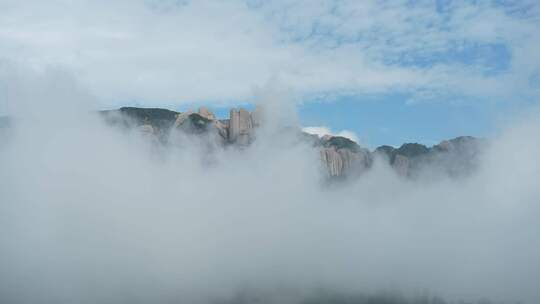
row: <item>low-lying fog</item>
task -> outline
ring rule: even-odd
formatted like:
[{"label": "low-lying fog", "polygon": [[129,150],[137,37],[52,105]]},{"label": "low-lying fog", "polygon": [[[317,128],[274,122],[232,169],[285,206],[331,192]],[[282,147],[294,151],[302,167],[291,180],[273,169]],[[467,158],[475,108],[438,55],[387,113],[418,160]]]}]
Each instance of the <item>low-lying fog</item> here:
[{"label": "low-lying fog", "polygon": [[[469,178],[413,181],[401,178],[379,161],[371,171],[355,181],[332,187],[325,187],[317,152],[268,126],[251,147],[241,151],[231,149],[208,154],[195,143],[158,149],[136,132],[128,133],[105,125],[98,115],[53,101],[77,94],[47,96],[46,105],[27,101],[40,96],[21,96],[20,103],[25,111],[14,111],[17,121],[9,132],[3,131],[0,148],[0,303],[204,303],[232,297],[238,291],[251,289],[278,294],[270,298],[281,304],[321,288],[341,292],[375,293],[383,290],[412,295],[426,292],[452,301],[488,298],[498,301],[536,303],[540,302],[540,120],[538,111],[511,123],[491,141],[479,170]],[[18,96],[11,95],[13,108]]]}]

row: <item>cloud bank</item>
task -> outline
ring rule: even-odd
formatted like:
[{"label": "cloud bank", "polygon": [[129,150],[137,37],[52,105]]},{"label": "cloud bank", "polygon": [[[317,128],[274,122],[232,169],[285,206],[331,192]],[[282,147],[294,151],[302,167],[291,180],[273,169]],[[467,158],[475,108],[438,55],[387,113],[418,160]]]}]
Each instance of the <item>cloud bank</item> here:
[{"label": "cloud bank", "polygon": [[[189,139],[167,148],[158,148],[136,133],[111,129],[83,106],[65,107],[58,97],[48,103],[49,111],[31,116],[19,116],[12,129],[3,135],[0,150],[0,269],[0,300],[7,303],[116,303],[120,302],[163,303],[205,303],[230,297],[240,289],[293,290],[290,301],[320,287],[346,292],[372,292],[380,290],[396,290],[409,294],[426,291],[451,299],[476,299],[486,297],[496,300],[535,303],[540,299],[537,286],[540,276],[539,202],[540,144],[534,137],[540,130],[536,112],[510,125],[492,143],[479,171],[469,179],[455,180],[440,179],[416,182],[401,179],[381,163],[360,179],[335,187],[324,187],[318,160],[318,153],[269,127],[249,149],[213,151]],[[55,96],[55,92],[73,92],[73,83],[59,80],[56,86],[43,86],[42,97]]]},{"label": "cloud bank", "polygon": [[261,86],[272,78],[280,78],[306,98],[347,94],[374,94],[400,91],[410,93],[412,101],[425,100],[457,100],[471,98],[475,100],[527,100],[538,97],[539,89],[537,78],[540,73],[537,30],[540,13],[537,1],[437,1],[433,2],[389,1],[297,1],[167,1],[142,0],[130,1],[26,1],[4,0],[0,4],[0,59],[29,65],[37,69],[60,67],[72,72],[106,107],[128,102],[161,105],[174,105],[201,100],[217,102],[245,101],[253,98],[252,87]]}]

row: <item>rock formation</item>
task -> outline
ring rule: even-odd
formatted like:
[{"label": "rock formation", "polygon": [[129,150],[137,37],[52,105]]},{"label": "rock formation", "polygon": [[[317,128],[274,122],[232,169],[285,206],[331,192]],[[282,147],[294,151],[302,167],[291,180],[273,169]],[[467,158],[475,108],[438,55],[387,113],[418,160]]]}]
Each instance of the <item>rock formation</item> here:
[{"label": "rock formation", "polygon": [[185,132],[192,133],[214,133],[218,135],[222,144],[235,144],[241,146],[248,146],[254,139],[254,130],[255,126],[252,114],[243,108],[231,110],[229,119],[223,120],[216,119],[215,115],[205,107],[200,107],[196,113],[189,111],[184,112],[177,115],[173,128],[176,129],[181,129]]},{"label": "rock formation", "polygon": [[475,169],[478,162],[478,157],[486,143],[483,140],[471,137],[458,137],[453,139],[443,141],[439,144],[429,148],[423,145],[416,143],[407,143],[396,149],[389,146],[382,146],[377,148],[374,153],[385,158],[396,171],[399,175],[412,177],[428,171],[432,173],[443,173],[450,176],[456,176],[465,175],[471,172]]},{"label": "rock formation", "polygon": [[[395,171],[403,177],[414,178],[424,172],[441,173],[451,176],[460,176],[468,174],[473,171],[477,164],[479,155],[485,145],[484,141],[471,137],[460,137],[444,141],[430,148],[417,143],[407,143],[397,148],[389,146],[382,146],[377,148],[372,152],[359,146],[355,141],[339,136],[324,136],[320,138],[300,131],[298,139],[309,143],[319,152],[322,165],[330,178],[354,177],[360,175],[370,168],[375,158],[386,160]],[[232,109],[228,119],[217,119],[215,115],[205,107],[200,107],[197,112],[187,111],[182,113],[161,109],[122,108],[115,111],[101,111],[107,122],[125,127],[135,127],[144,135],[157,138],[159,142],[164,143],[168,141],[172,130],[178,131],[212,141],[211,145],[246,147],[254,141],[257,127],[263,123],[261,109],[257,109],[251,113],[244,109]],[[283,132],[295,132],[288,129]]]},{"label": "rock formation", "polygon": [[207,119],[211,121],[214,121],[215,119],[215,117],[213,113],[209,111],[206,107],[202,107],[198,109],[198,114]]},{"label": "rock formation", "polygon": [[322,162],[326,167],[330,177],[343,177],[347,176],[358,175],[362,173],[371,166],[372,159],[370,153],[365,149],[360,148],[360,146],[351,140],[343,137],[325,135],[320,140],[317,145],[321,145],[320,152]]},{"label": "rock formation", "polygon": [[174,128],[178,128],[182,126],[189,118],[189,117],[193,112],[189,110],[188,111],[181,113],[178,114],[176,119],[174,123]]},{"label": "rock formation", "polygon": [[327,167],[328,173],[331,177],[338,176],[342,176],[344,169],[344,162],[342,157],[339,153],[335,148],[324,148],[320,150],[322,163]]},{"label": "rock formation", "polygon": [[229,141],[232,143],[236,143],[240,145],[246,146],[252,141],[253,137],[254,127],[252,118],[250,113],[246,110],[242,108],[238,110],[232,108],[230,112],[229,131]]}]

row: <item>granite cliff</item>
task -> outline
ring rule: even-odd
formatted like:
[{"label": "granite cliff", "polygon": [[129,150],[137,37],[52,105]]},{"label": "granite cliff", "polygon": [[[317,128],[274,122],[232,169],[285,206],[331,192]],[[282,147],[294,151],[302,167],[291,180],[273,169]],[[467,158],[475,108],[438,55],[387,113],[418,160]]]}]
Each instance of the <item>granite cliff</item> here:
[{"label": "granite cliff", "polygon": [[[358,176],[370,169],[377,158],[393,168],[397,174],[406,177],[415,178],[421,175],[432,174],[442,174],[453,177],[465,176],[474,171],[478,164],[479,156],[486,144],[484,140],[466,136],[443,141],[436,145],[430,147],[417,143],[406,143],[397,148],[389,146],[381,146],[371,151],[344,137],[327,135],[320,137],[298,131],[298,140],[305,141],[316,149],[320,155],[321,163],[329,178],[336,179]],[[173,132],[198,136],[207,135],[218,146],[225,146],[232,145],[243,148],[249,146],[256,138],[256,130],[261,124],[260,114],[257,109],[252,112],[242,109],[231,109],[227,119],[219,119],[204,106],[195,111],[177,112],[164,109],[124,107],[117,110],[99,112],[109,124],[125,128],[135,128],[147,136],[151,137],[158,143],[167,144]]]}]

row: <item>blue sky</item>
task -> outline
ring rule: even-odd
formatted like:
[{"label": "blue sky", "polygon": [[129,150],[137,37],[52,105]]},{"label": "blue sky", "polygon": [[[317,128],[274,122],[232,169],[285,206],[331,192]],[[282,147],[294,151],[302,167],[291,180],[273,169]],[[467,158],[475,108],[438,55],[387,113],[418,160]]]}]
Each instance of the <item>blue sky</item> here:
[{"label": "blue sky", "polygon": [[[240,0],[222,1],[212,0],[52,1],[29,1],[1,0],[0,7],[0,81],[4,89],[15,88],[10,72],[21,68],[47,74],[50,69],[62,69],[103,108],[131,105],[185,109],[192,105],[204,104],[216,110],[220,116],[226,115],[228,107],[256,103],[262,92],[264,103],[280,103],[266,87],[275,82],[290,92],[302,126],[338,133],[344,130],[354,133],[362,144],[372,147],[382,144],[398,145],[406,140],[431,144],[443,139],[460,135],[493,136],[502,122],[540,103],[540,3],[536,0],[460,0],[419,1],[403,0]],[[9,112],[8,106],[0,100],[0,111]]]},{"label": "blue sky", "polygon": [[[297,106],[297,112],[299,120],[302,126],[322,126],[336,133],[345,130],[355,133],[357,141],[362,145],[372,149],[382,145],[389,145],[398,146],[405,142],[417,142],[427,145],[434,145],[443,140],[460,136],[467,135],[486,138],[496,136],[498,131],[510,120],[519,116],[535,105],[534,103],[502,102],[439,102],[407,103],[408,96],[401,94],[387,94],[389,95],[365,96],[358,95],[350,96],[343,96],[329,102],[318,100],[308,100]],[[220,118],[228,118],[230,106],[210,106],[211,110]],[[198,102],[180,106],[177,110],[195,109],[200,106],[208,104]],[[243,107],[252,110],[255,106],[249,103],[240,103],[235,106]]]},{"label": "blue sky", "polygon": [[[328,126],[333,130],[351,130],[355,132],[363,145],[374,147],[385,144],[398,146],[405,142],[419,142],[429,145],[435,144],[442,140],[463,135],[485,136],[489,134],[493,126],[493,106],[480,106],[473,104],[454,105],[447,103],[407,104],[405,96],[399,95],[392,95],[388,96],[378,96],[370,100],[361,96],[354,96],[341,99],[333,103],[307,103],[301,106],[299,111],[301,120],[305,125],[319,125]],[[362,99],[359,103],[358,99]]]}]

